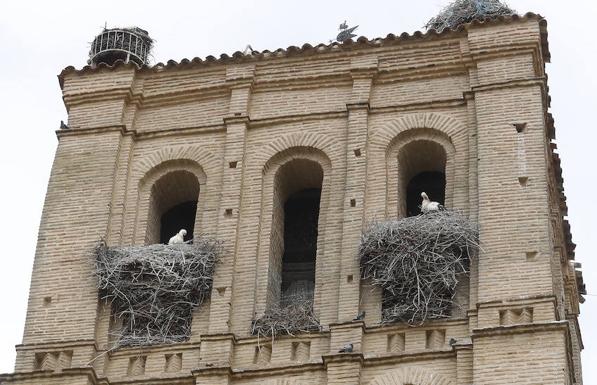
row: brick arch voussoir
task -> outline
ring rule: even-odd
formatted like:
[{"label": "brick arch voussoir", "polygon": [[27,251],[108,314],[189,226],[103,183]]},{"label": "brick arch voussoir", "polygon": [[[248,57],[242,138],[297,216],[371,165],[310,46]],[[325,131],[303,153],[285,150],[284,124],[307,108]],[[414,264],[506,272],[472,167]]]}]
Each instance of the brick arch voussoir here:
[{"label": "brick arch voussoir", "polygon": [[416,367],[407,367],[403,368],[392,370],[375,377],[368,385],[454,385],[454,382],[444,376],[442,376],[424,369]]},{"label": "brick arch voussoir", "polygon": [[321,152],[333,163],[336,154],[341,154],[341,149],[337,140],[329,136],[316,133],[295,133],[286,135],[276,139],[263,149],[256,160],[256,164],[263,170],[266,171],[268,161],[278,154],[293,148],[311,148]]},{"label": "brick arch voussoir", "polygon": [[214,173],[219,165],[219,160],[210,152],[202,148],[194,146],[177,146],[175,147],[169,147],[158,150],[144,157],[136,166],[133,170],[134,178],[140,181],[159,165],[169,161],[180,160],[189,160],[195,162],[203,171],[207,179],[210,179],[210,174]]},{"label": "brick arch voussoir", "polygon": [[462,142],[465,138],[466,132],[466,127],[459,121],[447,115],[438,113],[417,113],[403,116],[386,124],[372,139],[372,144],[376,147],[386,150],[389,148],[392,142],[398,135],[411,129],[424,128],[428,128],[436,130],[446,135],[455,145]]}]

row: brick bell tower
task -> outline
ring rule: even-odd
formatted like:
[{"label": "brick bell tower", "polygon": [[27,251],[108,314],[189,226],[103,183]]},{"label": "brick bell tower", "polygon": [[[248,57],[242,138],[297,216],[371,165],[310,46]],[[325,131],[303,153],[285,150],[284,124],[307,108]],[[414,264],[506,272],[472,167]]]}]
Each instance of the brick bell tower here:
[{"label": "brick bell tower", "polygon": [[[529,13],[466,23],[457,28],[387,37],[246,53],[147,65],[146,58],[152,42],[146,31],[136,28],[105,30],[93,43],[89,67],[64,69],[59,77],[69,123],[57,133],[58,143],[40,226],[23,341],[17,348],[15,373],[0,375],[1,385],[100,385],[116,384],[289,385],[582,384],[580,357],[582,345],[577,319],[584,288],[574,256],[552,119],[544,64],[550,60],[545,19]],[[416,218],[422,188],[449,210],[455,210],[478,229],[479,252],[459,276],[449,311],[421,322],[387,321],[387,292],[363,277],[359,261],[360,240],[370,223]],[[176,342],[166,330],[163,342],[124,344],[118,330],[144,337],[152,324],[118,311],[98,287],[96,244],[103,238],[107,252],[195,247],[201,238],[218,240],[221,250],[203,299],[190,307]],[[284,312],[299,296],[308,300],[312,326],[295,327],[300,316]],[[182,227],[194,245],[162,245]],[[287,333],[269,322],[276,314],[286,314]],[[148,271],[130,276],[127,282],[142,282]]]}]

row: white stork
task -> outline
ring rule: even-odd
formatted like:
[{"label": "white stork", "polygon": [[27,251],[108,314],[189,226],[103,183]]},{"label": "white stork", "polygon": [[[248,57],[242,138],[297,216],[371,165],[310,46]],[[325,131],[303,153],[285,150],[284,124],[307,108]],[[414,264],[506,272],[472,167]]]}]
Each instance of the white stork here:
[{"label": "white stork", "polygon": [[184,242],[184,237],[187,233],[188,232],[184,229],[181,229],[176,235],[172,236],[169,240],[168,245],[179,244],[185,243]]},{"label": "white stork", "polygon": [[421,206],[421,213],[425,213],[433,211],[437,211],[441,209],[443,209],[443,207],[439,202],[431,201],[425,192],[421,192],[421,197],[423,198]]}]

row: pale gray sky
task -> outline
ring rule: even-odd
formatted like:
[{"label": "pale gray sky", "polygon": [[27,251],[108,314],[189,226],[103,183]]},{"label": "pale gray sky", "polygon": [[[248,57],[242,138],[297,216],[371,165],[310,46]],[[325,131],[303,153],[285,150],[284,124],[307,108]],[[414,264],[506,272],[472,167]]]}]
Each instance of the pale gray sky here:
[{"label": "pale gray sky", "polygon": [[[157,43],[154,52],[155,62],[241,51],[248,43],[258,50],[324,42],[334,38],[338,24],[345,19],[360,26],[357,32],[370,38],[416,31],[445,4],[445,0],[393,1],[314,0],[286,1],[279,0],[161,1],[31,1],[3,1],[0,6],[0,175],[3,179],[0,198],[0,373],[12,372],[14,363],[14,346],[21,341],[38,226],[48,178],[57,142],[54,133],[66,116],[56,75],[68,64],[80,68],[85,64],[90,42],[106,21],[110,27],[136,25],[148,30]],[[573,238],[578,245],[576,255],[582,264],[589,295],[581,310],[581,325],[585,347],[583,354],[585,384],[597,383],[597,262],[592,251],[597,247],[597,207],[591,193],[596,191],[597,136],[593,114],[597,107],[597,81],[594,70],[597,57],[593,21],[597,19],[597,3],[593,0],[558,1],[536,0],[511,0],[507,3],[521,13],[532,11],[547,17],[552,64],[548,68],[550,91],[557,132],[557,142],[562,160]]]}]

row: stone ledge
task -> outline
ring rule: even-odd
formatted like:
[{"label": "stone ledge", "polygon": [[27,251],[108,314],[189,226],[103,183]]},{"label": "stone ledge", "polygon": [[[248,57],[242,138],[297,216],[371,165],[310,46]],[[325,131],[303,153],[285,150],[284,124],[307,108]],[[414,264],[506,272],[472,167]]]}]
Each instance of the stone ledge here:
[{"label": "stone ledge", "polygon": [[119,357],[136,356],[141,354],[146,355],[156,353],[166,353],[174,351],[184,351],[194,349],[199,349],[200,345],[200,342],[180,342],[182,343],[157,345],[138,347],[125,347],[119,348],[108,353],[109,357],[114,358]]},{"label": "stone ledge", "polygon": [[72,368],[64,369],[60,372],[48,371],[49,370],[16,373],[8,374],[0,374],[0,384],[17,383],[21,381],[38,380],[54,380],[63,378],[67,378],[71,379],[75,377],[82,377],[90,382],[94,385],[110,385],[106,378],[99,379],[93,367],[86,367],[84,368]]},{"label": "stone ledge", "polygon": [[471,337],[473,341],[478,338],[491,337],[501,335],[523,334],[525,333],[541,331],[567,331],[569,328],[569,321],[554,321],[552,322],[547,322],[524,324],[513,325],[473,329],[473,333]]},{"label": "stone ledge", "polygon": [[96,341],[93,339],[84,339],[86,340],[60,341],[41,343],[42,342],[35,343],[19,344],[15,346],[17,351],[25,351],[43,349],[63,349],[75,347],[88,346],[96,346]]}]

